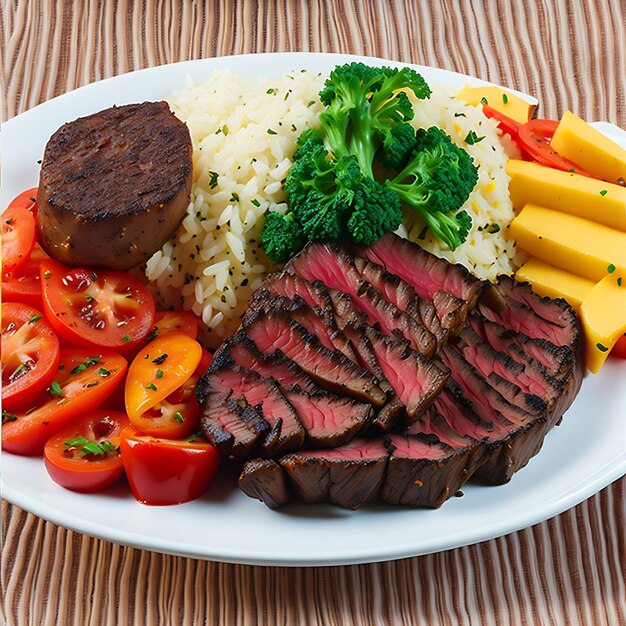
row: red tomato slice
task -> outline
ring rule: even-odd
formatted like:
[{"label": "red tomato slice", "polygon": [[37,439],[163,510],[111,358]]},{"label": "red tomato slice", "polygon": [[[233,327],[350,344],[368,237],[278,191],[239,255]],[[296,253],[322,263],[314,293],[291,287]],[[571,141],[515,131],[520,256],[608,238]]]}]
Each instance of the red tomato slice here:
[{"label": "red tomato slice", "polygon": [[23,304],[6,302],[2,304],[1,360],[2,364],[2,398],[3,408],[10,411],[26,407],[29,401],[47,388],[57,373],[59,358],[59,341],[48,322],[38,310]]},{"label": "red tomato slice", "polygon": [[2,243],[2,273],[13,272],[26,263],[36,242],[36,232],[35,221],[32,213],[22,206],[16,205],[8,208],[2,215],[1,233]]},{"label": "red tomato slice", "polygon": [[33,409],[12,414],[3,411],[2,438],[2,448],[9,452],[25,455],[36,455],[41,453],[47,440],[59,430],[76,418],[99,407],[123,379],[127,369],[127,361],[117,353],[100,351],[96,353],[86,350],[61,350],[57,374],[49,389],[37,398],[33,399]]},{"label": "red tomato slice", "polygon": [[2,278],[2,284],[1,288],[2,300],[6,302],[21,302],[28,305],[43,310],[43,304],[40,279],[40,265],[43,260],[49,258],[40,246],[36,244],[28,260],[25,264],[19,267],[17,271],[7,273]]},{"label": "red tomato slice", "polygon": [[208,351],[202,348],[202,356],[199,363],[194,372],[181,386],[155,405],[139,416],[133,419],[133,425],[147,435],[172,439],[185,439],[200,429],[200,408],[195,390],[199,378],[206,372],[213,358]]},{"label": "red tomato slice", "polygon": [[8,209],[15,207],[22,207],[27,209],[33,216],[36,224],[38,224],[38,219],[39,217],[37,200],[38,188],[36,187],[27,190],[19,194],[9,203]]},{"label": "red tomato slice", "polygon": [[611,351],[611,354],[619,358],[626,359],[626,335],[624,335],[619,338],[614,346]]},{"label": "red tomato slice", "polygon": [[44,460],[46,468],[52,480],[67,489],[82,492],[99,491],[116,483],[121,477],[124,471],[119,448],[121,430],[130,424],[126,413],[102,410],[98,410],[60,430],[44,446]]},{"label": "red tomato slice", "polygon": [[483,105],[483,112],[486,117],[494,119],[498,122],[498,127],[501,131],[510,135],[513,140],[518,141],[520,136],[518,136],[520,123],[507,116],[488,105]]},{"label": "red tomato slice", "polygon": [[80,268],[69,268],[49,258],[41,263],[40,270],[45,313],[61,338],[74,345],[96,349],[107,348],[127,354],[146,337],[153,327],[155,306],[153,297],[145,286],[126,272],[108,270]]},{"label": "red tomato slice", "polygon": [[167,505],[183,503],[198,498],[208,489],[216,474],[220,460],[217,450],[200,435],[190,437],[194,440],[163,440],[143,435],[134,426],[124,428],[121,434],[121,454],[128,481],[134,496],[140,503],[152,505]]},{"label": "red tomato slice", "polygon": [[188,380],[197,368],[202,356],[202,348],[199,343],[182,333],[170,333],[158,337],[139,352],[131,363],[125,387],[125,398],[126,410],[133,424],[142,429],[146,427],[145,423],[139,419],[144,413],[166,398]]},{"label": "red tomato slice", "polygon": [[590,176],[590,174],[570,161],[561,156],[550,147],[550,141],[558,125],[558,121],[541,119],[534,119],[524,124],[520,125],[518,133],[520,143],[533,160],[540,164],[560,170],[580,174],[586,176]]},{"label": "red tomato slice", "polygon": [[198,318],[192,312],[178,310],[174,311],[156,311],[154,326],[151,336],[151,340],[157,337],[170,332],[181,332],[188,335],[193,339],[197,339],[198,327]]}]

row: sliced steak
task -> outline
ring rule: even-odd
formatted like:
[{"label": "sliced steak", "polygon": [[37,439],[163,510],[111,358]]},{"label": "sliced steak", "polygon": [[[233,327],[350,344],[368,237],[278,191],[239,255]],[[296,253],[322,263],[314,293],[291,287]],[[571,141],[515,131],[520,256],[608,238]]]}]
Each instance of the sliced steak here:
[{"label": "sliced steak", "polygon": [[[218,411],[215,406],[226,398],[230,398],[242,406],[251,406],[269,424],[270,429],[260,443],[260,454],[264,456],[272,456],[301,448],[304,442],[304,430],[293,408],[281,392],[273,380],[265,378],[254,372],[241,367],[225,354],[220,352],[198,384],[204,399],[202,405],[203,416],[202,421],[203,430],[211,442],[213,417]],[[234,445],[232,455],[242,458],[242,454],[235,454]]]},{"label": "sliced steak", "polygon": [[386,400],[386,395],[380,388],[376,379],[371,373],[351,361],[338,351],[331,351],[324,347],[317,338],[289,317],[287,313],[274,311],[266,314],[260,311],[251,318],[244,328],[245,332],[256,345],[263,354],[270,354],[279,349],[284,356],[296,363],[321,386],[330,390],[340,392],[370,402],[376,406],[382,406]]},{"label": "sliced steak", "polygon": [[[451,377],[461,390],[464,398],[472,404],[480,418],[492,426],[487,439],[491,445],[484,463],[478,468],[476,475],[494,484],[502,484],[509,481],[515,471],[525,466],[529,459],[540,450],[548,425],[546,416],[534,416],[509,402],[484,379],[474,367],[470,364],[455,350],[448,346],[444,346],[441,355],[443,361],[451,369]],[[447,418],[445,411],[438,407],[443,416]]]},{"label": "sliced steak", "polygon": [[69,265],[102,266],[109,268],[126,269],[143,263],[164,244],[181,222],[189,202],[192,179],[192,144],[187,126],[175,117],[165,102],[146,102],[110,108],[63,125],[52,135],[46,147],[41,168],[38,193],[39,225],[42,247],[54,258]]},{"label": "sliced steak", "polygon": [[485,291],[479,300],[478,309],[487,319],[514,331],[521,332],[532,338],[547,340],[558,346],[568,346],[576,351],[581,341],[580,325],[575,312],[565,300],[542,297],[535,293],[528,283],[519,283],[506,276],[502,276],[496,285]]},{"label": "sliced steak", "polygon": [[388,451],[381,440],[355,439],[345,446],[329,450],[309,451],[302,451],[288,455],[280,460],[280,464],[286,474],[290,490],[296,500],[307,503],[330,502],[349,509],[354,509],[379,500],[383,486],[388,457]]},{"label": "sliced steak", "polygon": [[391,233],[387,233],[372,246],[359,248],[356,254],[384,267],[387,271],[398,276],[414,287],[419,296],[432,301],[436,291],[443,291],[466,303],[469,309],[473,308],[478,296],[486,283],[473,276],[461,265],[450,263],[431,254],[418,245]]},{"label": "sliced steak", "polygon": [[391,435],[389,441],[392,450],[389,460],[381,499],[388,504],[421,507],[438,508],[466,482],[470,475],[466,466],[468,449],[456,450],[432,437],[425,435],[412,436],[402,435]]},{"label": "sliced steak", "polygon": [[250,308],[254,311],[257,294],[261,295],[264,290],[269,292],[278,296],[283,296],[290,299],[297,295],[303,299],[311,307],[319,309],[320,311],[331,310],[332,306],[328,294],[325,289],[320,283],[316,284],[310,282],[303,279],[292,271],[286,269],[280,272],[268,275],[264,280],[260,288],[254,295]]},{"label": "sliced steak", "polygon": [[566,346],[558,346],[544,339],[532,339],[523,333],[508,329],[496,323],[490,321],[478,313],[472,313],[468,318],[468,323],[475,332],[495,350],[508,354],[511,358],[525,363],[555,384],[560,384],[570,375],[574,361],[574,356],[570,348]]},{"label": "sliced steak", "polygon": [[545,413],[549,403],[557,396],[558,390],[553,387],[547,379],[539,380],[528,375],[524,364],[511,358],[507,354],[495,350],[478,336],[470,327],[466,327],[456,339],[451,344],[484,378],[510,402],[536,416]]},{"label": "sliced steak", "polygon": [[[207,386],[204,391],[209,394],[210,400],[203,407],[201,418],[201,427],[209,442],[216,447],[223,458],[230,457],[241,460],[253,456],[263,438],[270,429],[268,423],[258,414],[256,410],[245,403],[245,398],[238,403],[232,398],[230,393],[225,393],[213,391]],[[210,383],[206,378],[203,382]]]},{"label": "sliced steak", "polygon": [[356,269],[365,280],[382,294],[383,298],[392,303],[399,309],[408,313],[435,336],[438,347],[445,343],[449,331],[442,326],[433,303],[431,301],[420,298],[413,287],[396,275],[388,272],[381,266],[361,257],[356,257],[353,259]]},{"label": "sliced steak", "polygon": [[241,330],[224,344],[218,354],[227,353],[239,366],[252,370],[263,377],[274,380],[279,386],[281,392],[293,407],[306,433],[308,441],[313,445],[319,447],[336,447],[344,444],[369,425],[373,414],[372,404],[357,401],[353,398],[333,393],[318,387],[304,371],[279,353],[264,355],[259,352],[256,346]]},{"label": "sliced steak", "polygon": [[318,280],[328,287],[350,295],[356,309],[365,314],[370,325],[376,325],[384,334],[391,335],[399,334],[409,340],[416,350],[427,356],[431,356],[436,352],[437,344],[434,335],[410,316],[385,299],[379,291],[372,287],[361,277],[352,259],[344,249],[330,244],[313,243],[306,246],[307,247],[289,262],[289,267],[299,275],[310,281]]},{"label": "sliced steak", "polygon": [[243,492],[251,498],[260,500],[271,509],[276,509],[289,502],[290,496],[285,474],[278,463],[270,459],[256,459],[246,463],[238,480],[238,485]]}]

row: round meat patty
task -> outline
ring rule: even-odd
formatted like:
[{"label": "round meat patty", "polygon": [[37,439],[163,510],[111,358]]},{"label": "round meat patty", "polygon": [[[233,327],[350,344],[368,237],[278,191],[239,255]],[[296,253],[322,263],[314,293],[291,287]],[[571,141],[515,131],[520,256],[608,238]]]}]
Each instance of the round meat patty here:
[{"label": "round meat patty", "polygon": [[181,222],[189,202],[192,178],[192,144],[187,126],[170,111],[166,102],[145,102],[106,109],[63,125],[51,137],[46,147],[41,169],[38,195],[40,230],[43,247],[54,258],[69,265],[87,265],[126,269],[144,262],[162,246]]}]

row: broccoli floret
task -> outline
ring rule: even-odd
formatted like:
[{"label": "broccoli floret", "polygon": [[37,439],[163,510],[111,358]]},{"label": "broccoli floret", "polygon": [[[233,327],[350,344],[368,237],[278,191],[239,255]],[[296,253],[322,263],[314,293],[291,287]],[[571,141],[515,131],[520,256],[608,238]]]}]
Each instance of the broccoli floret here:
[{"label": "broccoli floret", "polygon": [[384,233],[395,231],[401,224],[403,215],[399,197],[380,183],[365,178],[366,184],[355,192],[355,198],[351,215],[346,226],[356,244],[373,245]]},{"label": "broccoli floret", "polygon": [[471,157],[466,151],[456,145],[442,129],[432,127],[426,130],[421,129],[416,132],[416,146],[409,161],[395,178],[386,181],[385,185],[399,196],[401,203],[417,211],[431,230],[453,250],[465,241],[471,227],[471,218],[465,211],[457,212],[468,198],[478,179],[478,173]]},{"label": "broccoli floret", "polygon": [[[377,68],[358,63],[352,63],[336,67],[331,73],[319,98],[328,107],[320,116],[321,130],[330,151],[336,158],[350,154],[355,156],[364,175],[374,179],[373,164],[376,153],[385,144],[385,154],[394,155],[393,162],[398,163],[393,145],[397,140],[403,146],[409,130],[400,131],[399,135],[393,134],[396,126],[405,124],[413,118],[414,112],[408,97],[401,89],[409,89],[419,98],[430,97],[430,89],[421,75],[411,68],[398,69],[385,67]],[[399,145],[397,152],[402,152]]]},{"label": "broccoli floret", "polygon": [[271,211],[265,214],[264,224],[260,239],[260,242],[268,258],[277,263],[285,263],[302,249],[306,243],[306,239],[300,225],[293,214],[289,212],[283,216],[276,211]]},{"label": "broccoli floret", "polygon": [[416,133],[414,128],[408,123],[403,123],[397,125],[392,128],[389,134],[385,136],[382,149],[382,163],[385,167],[396,171],[402,169],[404,165],[413,152],[416,146]]}]

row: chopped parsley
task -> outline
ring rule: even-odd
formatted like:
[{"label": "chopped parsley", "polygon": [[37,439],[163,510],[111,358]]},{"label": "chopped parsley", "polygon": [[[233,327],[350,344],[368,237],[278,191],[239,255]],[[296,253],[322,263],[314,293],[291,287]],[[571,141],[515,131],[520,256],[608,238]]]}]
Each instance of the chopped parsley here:
[{"label": "chopped parsley", "polygon": [[83,437],[80,436],[63,443],[68,451],[76,448],[80,457],[84,457],[90,454],[97,456],[103,456],[109,453],[119,453],[119,449],[111,442],[107,440],[104,440],[100,442],[94,441],[90,441]]},{"label": "chopped parsley", "polygon": [[3,409],[2,412],[2,424],[15,421],[17,420],[17,416]]},{"label": "chopped parsley", "polygon": [[187,439],[188,442],[194,442],[200,440],[203,436],[203,432],[200,430],[195,433],[194,433],[189,437]]},{"label": "chopped parsley", "polygon": [[126,334],[122,337],[122,338],[125,343],[127,343],[131,341],[131,339],[130,335]]},{"label": "chopped parsley", "polygon": [[231,196],[229,201],[232,202],[239,202],[239,196],[237,193],[233,192]]},{"label": "chopped parsley", "polygon": [[607,352],[608,350],[608,348],[603,345],[604,344],[598,343],[596,344],[596,348],[602,352]]},{"label": "chopped parsley", "polygon": [[465,139],[465,142],[470,145],[473,145],[481,141],[486,137],[482,136],[480,137],[472,130],[470,130]]},{"label": "chopped parsley", "polygon": [[209,171],[210,178],[209,181],[209,185],[210,189],[214,189],[217,185],[219,176],[217,172],[213,171]]},{"label": "chopped parsley", "polygon": [[610,274],[616,271],[616,266],[612,263],[608,265],[607,270]]},{"label": "chopped parsley", "polygon": [[259,207],[260,207],[261,204],[259,200],[255,198],[251,200],[251,202],[254,206]]},{"label": "chopped parsley", "polygon": [[86,370],[89,366],[97,364],[100,360],[100,356],[94,356],[86,358],[86,360],[76,366],[71,370],[71,374],[74,375],[78,374]]},{"label": "chopped parsley", "polygon": [[487,105],[488,105],[488,101],[486,97],[482,97],[480,101],[482,104]]},{"label": "chopped parsley", "polygon": [[95,272],[93,273],[92,274],[92,279],[94,282],[98,280],[98,276]]},{"label": "chopped parsley", "polygon": [[154,391],[157,391],[157,387],[154,383],[150,383],[150,384],[146,386],[146,390],[147,389]]},{"label": "chopped parsley", "polygon": [[497,233],[500,231],[500,227],[497,223],[493,223],[489,225],[488,225],[485,230],[490,233],[493,234]]},{"label": "chopped parsley", "polygon": [[618,277],[617,280],[617,284],[620,288],[622,285],[622,277]]},{"label": "chopped parsley", "polygon": [[33,315],[29,321],[29,324],[33,324],[40,320],[42,316],[38,314],[34,315]]},{"label": "chopped parsley", "polygon": [[164,374],[162,370],[161,369],[157,369],[155,374],[157,379],[161,379],[162,378]]},{"label": "chopped parsley", "polygon": [[277,135],[277,132],[270,128],[268,129],[267,130],[267,134],[272,135]]},{"label": "chopped parsley", "polygon": [[502,100],[504,104],[507,104],[508,102],[508,97],[505,92],[504,94],[503,92],[502,96]]},{"label": "chopped parsley", "polygon": [[98,371],[98,374],[103,377],[108,377],[111,373],[110,371],[103,367],[100,367]]},{"label": "chopped parsley", "polygon": [[466,117],[466,114],[461,112],[458,112],[454,114],[454,117]]},{"label": "chopped parsley", "polygon": [[599,192],[601,196],[605,196],[608,192],[608,190],[606,189],[604,189]]},{"label": "chopped parsley", "polygon": [[180,412],[178,411],[174,414],[174,418],[177,423],[181,424],[184,422],[184,418]]},{"label": "chopped parsley", "polygon": [[53,396],[57,395],[62,396],[62,389],[58,382],[57,381],[53,381],[50,386],[49,391],[50,395]]}]

